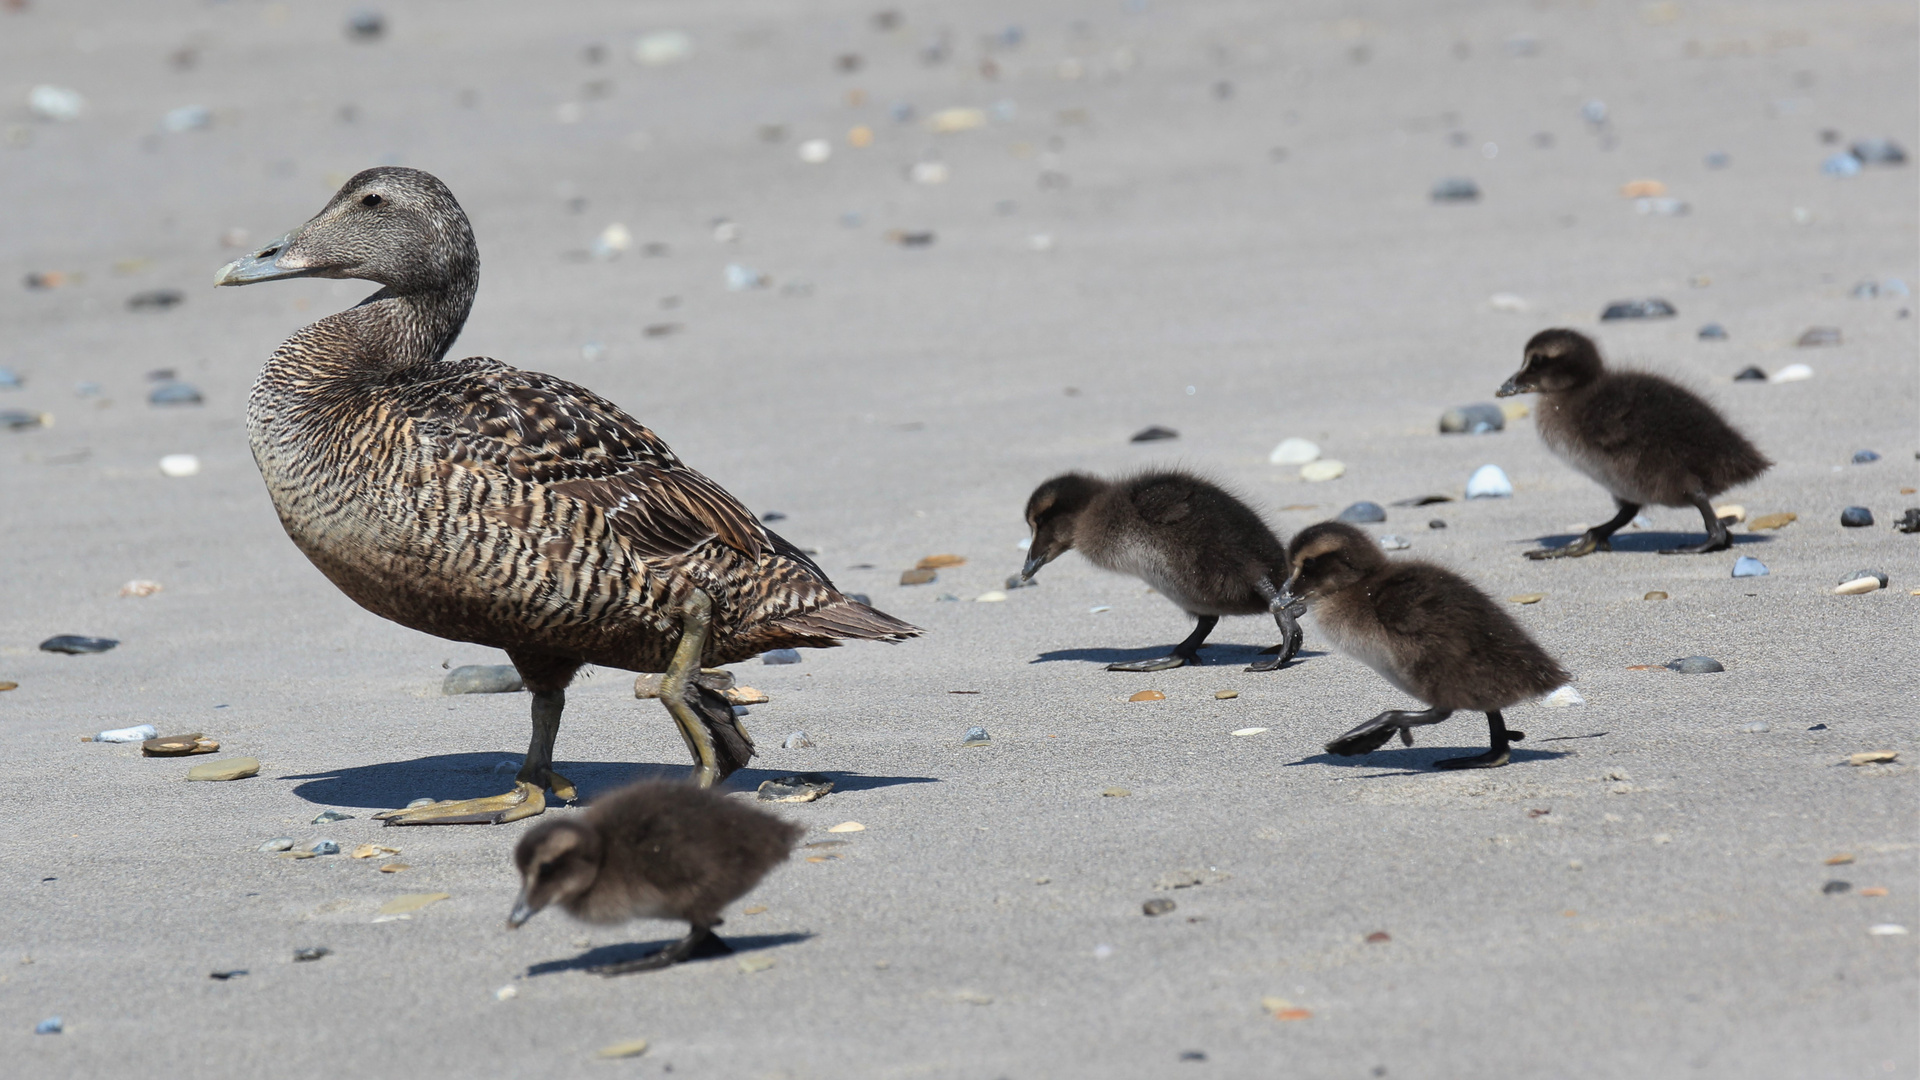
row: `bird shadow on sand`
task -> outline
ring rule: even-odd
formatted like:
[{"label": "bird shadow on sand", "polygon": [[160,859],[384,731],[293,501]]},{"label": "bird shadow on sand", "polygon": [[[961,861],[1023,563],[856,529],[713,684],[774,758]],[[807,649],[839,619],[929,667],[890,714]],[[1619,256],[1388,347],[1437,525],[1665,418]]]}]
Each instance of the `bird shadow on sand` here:
[{"label": "bird shadow on sand", "polygon": [[[542,962],[528,966],[526,976],[531,977],[573,971],[585,971],[592,968],[634,960],[672,944],[673,938],[654,942],[638,942],[594,947],[572,958]],[[815,935],[805,932],[733,936],[721,935],[731,951],[694,955],[682,964],[699,963],[730,956],[799,943],[809,940]]]},{"label": "bird shadow on sand", "polygon": [[[1450,771],[1437,769],[1433,763],[1446,758],[1462,757],[1484,752],[1486,747],[1482,745],[1473,747],[1432,747],[1385,749],[1358,756],[1345,756],[1323,753],[1286,763],[1288,767],[1313,764],[1353,768],[1371,768],[1397,770],[1356,778],[1367,779],[1397,776],[1426,775]],[[1550,761],[1572,756],[1571,752],[1532,750],[1515,746],[1510,749],[1509,766],[1542,761]]]},{"label": "bird shadow on sand", "polygon": [[[1638,531],[1631,533],[1622,531],[1614,534],[1610,540],[1611,550],[1616,553],[1657,553],[1663,550],[1699,544],[1707,538],[1705,532]],[[1532,544],[1539,548],[1559,548],[1579,540],[1580,533],[1542,535],[1529,540],[1509,541],[1515,544]],[[1773,537],[1743,533],[1730,536],[1735,547],[1757,544],[1763,545],[1773,542]]]},{"label": "bird shadow on sand", "polygon": [[[1039,654],[1030,664],[1066,661],[1090,662],[1104,664],[1141,661],[1168,655],[1173,645],[1168,645],[1131,649],[1109,648],[1085,648],[1053,650]],[[1204,646],[1200,653],[1201,667],[1244,666],[1259,658],[1265,646],[1220,644]],[[1326,654],[1302,648],[1286,666],[1294,666],[1305,659]]]},{"label": "bird shadow on sand", "polygon": [[[314,804],[381,810],[401,808],[416,798],[468,799],[500,794],[512,789],[522,755],[508,752],[449,754],[284,776],[278,779],[298,782],[292,793]],[[646,779],[686,780],[691,768],[681,765],[560,761],[553,768],[576,785],[582,804],[631,783]],[[827,772],[837,791],[856,791],[896,785],[937,782],[935,778],[911,776],[872,776],[855,773]],[[765,780],[791,774],[790,770],[743,769],[728,778],[724,786],[729,790],[752,790]]]}]

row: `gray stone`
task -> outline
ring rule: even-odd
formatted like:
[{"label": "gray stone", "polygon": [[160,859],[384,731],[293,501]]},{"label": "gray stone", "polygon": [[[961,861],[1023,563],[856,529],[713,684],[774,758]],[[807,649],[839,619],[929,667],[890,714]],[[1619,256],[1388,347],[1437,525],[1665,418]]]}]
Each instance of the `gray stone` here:
[{"label": "gray stone", "polygon": [[128,309],[136,311],[164,311],[184,302],[184,295],[181,291],[173,289],[155,289],[137,293],[127,300]]},{"label": "gray stone", "polygon": [[1128,441],[1135,443],[1141,443],[1176,439],[1180,436],[1177,431],[1163,426],[1153,425],[1139,431],[1132,435]]},{"label": "gray stone", "polygon": [[1874,569],[1857,569],[1843,576],[1837,584],[1844,584],[1848,582],[1864,578],[1875,578],[1878,582],[1881,589],[1889,588],[1890,581],[1889,577],[1885,572]]},{"label": "gray stone", "polygon": [[786,737],[782,745],[784,749],[791,750],[813,748],[815,744],[805,731],[795,731]]},{"label": "gray stone", "polygon": [[516,692],[524,689],[524,684],[516,668],[511,665],[465,665],[453,669],[444,677],[442,690],[444,695],[482,694]]},{"label": "gray stone", "polygon": [[962,746],[974,746],[987,745],[990,741],[990,737],[986,729],[981,726],[972,726],[967,729],[963,736],[962,741]]},{"label": "gray stone", "polygon": [[780,777],[764,781],[757,789],[758,800],[791,803],[799,803],[816,801],[833,790],[835,783],[824,775],[808,773]]},{"label": "gray stone", "polygon": [[1505,414],[1497,405],[1479,403],[1447,409],[1442,415],[1439,422],[1440,433],[1459,433],[1479,434],[1503,431],[1505,424]]},{"label": "gray stone", "polygon": [[1735,381],[1766,381],[1768,377],[1765,371],[1757,366],[1750,365],[1742,369],[1733,377]]},{"label": "gray stone", "polygon": [[1835,879],[1826,882],[1821,889],[1824,895],[1837,895],[1849,892],[1852,888],[1852,884],[1847,881]]},{"label": "gray stone", "polygon": [[1716,660],[1702,655],[1669,660],[1664,666],[1669,669],[1684,674],[1709,673],[1724,672],[1724,667]]},{"label": "gray stone", "polygon": [[1386,520],[1385,510],[1379,504],[1368,501],[1361,501],[1352,504],[1341,511],[1336,520],[1351,523],[1378,523]]},{"label": "gray stone", "polygon": [[340,853],[340,847],[337,841],[330,839],[321,839],[313,842],[309,848],[315,855],[336,855]]},{"label": "gray stone", "polygon": [[1871,449],[1864,449],[1853,453],[1851,460],[1853,464],[1869,464],[1881,460],[1881,455]]},{"label": "gray stone", "polygon": [[775,666],[792,665],[802,663],[803,658],[797,649],[789,648],[771,650],[762,653],[760,658],[765,665]]},{"label": "gray stone", "polygon": [[1828,326],[1809,327],[1797,340],[1796,344],[1801,347],[1816,347],[1837,346],[1843,343],[1840,328]]},{"label": "gray stone", "polygon": [[1468,178],[1453,177],[1440,179],[1430,189],[1430,198],[1437,203],[1460,203],[1477,201],[1481,195],[1481,191],[1476,182]]},{"label": "gray stone", "polygon": [[1732,570],[1732,576],[1736,578],[1743,578],[1765,576],[1769,576],[1769,569],[1759,560],[1749,556],[1740,556],[1736,561]]},{"label": "gray stone", "polygon": [[156,405],[168,405],[203,404],[203,398],[198,389],[187,383],[174,381],[168,381],[157,386],[149,393],[149,403]]},{"label": "gray stone", "polygon": [[1907,154],[1902,146],[1891,139],[1871,138],[1854,142],[1850,149],[1851,156],[1866,164],[1885,165],[1895,165],[1904,164],[1907,160]]},{"label": "gray stone", "polygon": [[120,643],[117,639],[96,638],[77,635],[57,635],[40,643],[39,650],[72,655],[101,653],[111,650]]},{"label": "gray stone", "polygon": [[1844,509],[1840,517],[1840,524],[1844,527],[1852,528],[1869,527],[1874,524],[1874,518],[1869,508],[1857,506],[1852,506]]},{"label": "gray stone", "polygon": [[24,383],[20,376],[9,369],[0,367],[0,389],[19,389],[23,387]]},{"label": "gray stone", "polygon": [[1726,329],[1718,323],[1709,323],[1701,326],[1697,333],[1698,340],[1721,341],[1728,340],[1729,335]]},{"label": "gray stone", "polygon": [[294,954],[294,961],[299,962],[306,962],[315,961],[331,954],[331,949],[324,946],[314,946],[297,949]]},{"label": "gray stone", "polygon": [[1172,912],[1177,908],[1177,904],[1174,900],[1167,898],[1153,898],[1146,901],[1142,904],[1143,915],[1154,917]]},{"label": "gray stone", "polygon": [[46,413],[10,409],[0,411],[0,426],[12,430],[23,430],[46,425],[50,418]]},{"label": "gray stone", "polygon": [[1920,533],[1920,508],[1908,508],[1900,519],[1896,522],[1895,526],[1898,531],[1909,534]]},{"label": "gray stone", "polygon": [[345,820],[352,820],[355,815],[347,814],[332,810],[327,810],[316,816],[309,824],[325,824]]},{"label": "gray stone", "polygon": [[291,850],[295,843],[294,839],[290,837],[277,837],[264,842],[257,847],[255,851],[264,852],[281,852]]},{"label": "gray stone", "polygon": [[1411,545],[1407,539],[1396,535],[1383,535],[1380,539],[1380,545],[1384,550],[1393,551],[1410,549]]},{"label": "gray stone", "polygon": [[1671,303],[1661,298],[1643,298],[1611,302],[1605,307],[1600,317],[1602,321],[1649,319],[1673,317],[1677,315],[1677,311]]},{"label": "gray stone", "polygon": [[1428,523],[1429,529],[1444,529],[1448,527],[1447,522],[1441,519],[1431,519]]}]

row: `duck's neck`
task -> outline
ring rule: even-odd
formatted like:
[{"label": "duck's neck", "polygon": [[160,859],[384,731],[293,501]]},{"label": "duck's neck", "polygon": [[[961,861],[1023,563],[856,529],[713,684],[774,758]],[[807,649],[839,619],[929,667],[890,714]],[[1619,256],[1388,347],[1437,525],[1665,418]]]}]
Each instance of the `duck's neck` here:
[{"label": "duck's neck", "polygon": [[359,325],[365,338],[378,343],[378,352],[382,366],[397,369],[444,359],[461,331],[472,306],[478,283],[477,268],[454,274],[445,284],[432,289],[398,292],[393,287],[383,288],[343,315]]}]

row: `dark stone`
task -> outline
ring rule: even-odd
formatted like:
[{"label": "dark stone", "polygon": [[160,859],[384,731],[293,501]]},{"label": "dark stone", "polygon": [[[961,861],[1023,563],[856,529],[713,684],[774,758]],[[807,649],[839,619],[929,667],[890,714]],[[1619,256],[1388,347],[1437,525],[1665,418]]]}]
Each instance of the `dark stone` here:
[{"label": "dark stone", "polygon": [[1446,522],[1441,519],[1431,519],[1428,523],[1429,529],[1444,529],[1448,527]]},{"label": "dark stone", "polygon": [[22,430],[42,426],[45,421],[44,414],[20,410],[0,410],[0,426],[12,430]]},{"label": "dark stone", "polygon": [[1840,518],[1840,522],[1843,527],[1855,528],[1872,526],[1875,522],[1871,511],[1866,507],[1854,506],[1844,509]]},{"label": "dark stone", "polygon": [[203,404],[203,398],[200,392],[190,384],[170,381],[161,383],[150,392],[149,403],[157,405]]},{"label": "dark stone", "polygon": [[1477,201],[1481,195],[1481,190],[1473,179],[1456,177],[1442,179],[1434,184],[1430,192],[1431,200],[1437,203],[1460,203]]},{"label": "dark stone", "polygon": [[1878,582],[1881,589],[1889,588],[1890,580],[1885,572],[1874,569],[1858,569],[1848,573],[1839,580],[1838,585],[1863,578],[1875,578]]},{"label": "dark stone", "polygon": [[1158,916],[1174,911],[1177,906],[1175,901],[1165,898],[1153,898],[1144,902],[1142,906],[1143,914],[1150,917]]},{"label": "dark stone", "polygon": [[294,954],[294,961],[299,962],[315,961],[331,954],[331,949],[324,946],[316,946],[297,949]]},{"label": "dark stone", "polygon": [[871,606],[872,602],[869,594],[859,593],[846,593],[845,596],[850,600],[863,605]]},{"label": "dark stone", "polygon": [[48,639],[40,643],[39,650],[67,654],[88,654],[101,653],[111,650],[119,644],[119,640],[73,635],[59,635]]},{"label": "dark stone", "polygon": [[782,512],[776,511],[768,511],[760,516],[760,520],[764,523],[772,523],[787,519],[788,515]]},{"label": "dark stone", "polygon": [[1451,497],[1442,495],[1424,495],[1396,501],[1390,505],[1405,507],[1418,507],[1454,501]]},{"label": "dark stone", "polygon": [[1853,464],[1868,464],[1880,460],[1881,455],[1872,450],[1861,450],[1854,453],[1851,460]]},{"label": "dark stone", "polygon": [[210,972],[209,978],[220,981],[227,981],[236,978],[248,975],[250,973],[245,969],[236,969],[232,970]]},{"label": "dark stone", "polygon": [[1178,431],[1158,425],[1154,425],[1137,432],[1130,437],[1129,442],[1139,443],[1177,439],[1179,435]]},{"label": "dark stone", "polygon": [[1837,895],[1849,892],[1852,888],[1852,884],[1847,881],[1835,879],[1827,881],[1822,888],[1823,895]]},{"label": "dark stone", "polygon": [[1183,1062],[1206,1062],[1208,1058],[1205,1052],[1196,1050],[1189,1050],[1181,1052],[1178,1059]]},{"label": "dark stone", "polygon": [[1767,375],[1764,370],[1756,366],[1748,366],[1737,373],[1734,377],[1734,381],[1767,381]]},{"label": "dark stone", "polygon": [[1677,316],[1677,311],[1672,304],[1662,298],[1644,298],[1612,302],[1607,305],[1600,316],[1602,321],[1664,318]]},{"label": "dark stone", "polygon": [[1668,661],[1664,666],[1669,669],[1684,674],[1709,673],[1724,672],[1724,667],[1716,660],[1702,655]]},{"label": "dark stone", "polygon": [[383,14],[377,11],[364,9],[351,14],[345,31],[350,40],[365,42],[375,41],[383,37],[386,27]]},{"label": "dark stone", "polygon": [[1898,531],[1909,534],[1920,533],[1920,508],[1908,508],[1895,526]]},{"label": "dark stone", "polygon": [[1709,323],[1702,326],[1696,335],[1700,340],[1721,341],[1728,340],[1729,335],[1725,328],[1717,323]]},{"label": "dark stone", "polygon": [[444,695],[484,694],[516,692],[524,689],[524,683],[516,668],[511,665],[466,665],[450,670],[444,679],[442,691]]},{"label": "dark stone", "polygon": [[1895,165],[1904,164],[1908,157],[1903,147],[1890,139],[1873,138],[1856,141],[1850,148],[1851,154],[1865,164]]},{"label": "dark stone", "polygon": [[1351,523],[1377,523],[1386,521],[1386,512],[1377,502],[1361,501],[1350,505],[1340,512],[1336,520]]},{"label": "dark stone", "polygon": [[185,298],[181,291],[172,289],[157,289],[137,293],[128,299],[127,305],[131,311],[164,311],[180,304]]}]

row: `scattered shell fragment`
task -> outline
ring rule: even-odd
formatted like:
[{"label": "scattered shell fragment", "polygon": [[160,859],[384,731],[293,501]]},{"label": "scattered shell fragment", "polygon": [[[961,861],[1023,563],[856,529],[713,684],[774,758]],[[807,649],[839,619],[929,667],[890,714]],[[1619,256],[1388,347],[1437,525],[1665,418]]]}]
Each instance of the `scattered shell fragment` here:
[{"label": "scattered shell fragment", "polygon": [[1366,935],[1365,942],[1372,944],[1381,944],[1391,942],[1391,935],[1385,931],[1375,931]]},{"label": "scattered shell fragment", "polygon": [[381,865],[377,871],[384,873],[398,873],[412,868],[409,864],[396,862]]},{"label": "scattered shell fragment", "polygon": [[1855,753],[1850,755],[1848,759],[1849,764],[1855,767],[1878,763],[1891,763],[1897,759],[1898,752],[1890,750],[1881,750]]},{"label": "scattered shell fragment", "polygon": [[296,841],[290,837],[278,837],[267,840],[254,849],[259,852],[266,852],[270,853],[290,851]]},{"label": "scattered shell fragment", "polygon": [[1876,924],[1868,928],[1868,933],[1873,936],[1903,936],[1910,933],[1905,926],[1897,924]]},{"label": "scattered shell fragment", "polygon": [[1469,499],[1510,497],[1513,493],[1512,484],[1502,469],[1496,465],[1486,464],[1477,469],[1469,479],[1465,491],[1465,497]]},{"label": "scattered shell fragment", "polygon": [[1128,789],[1123,787],[1113,786],[1105,789],[1100,793],[1104,797],[1128,797],[1133,793]]},{"label": "scattered shell fragment", "polygon": [[903,586],[913,586],[929,584],[937,581],[937,572],[931,569],[916,568],[903,571],[900,576],[899,584]]},{"label": "scattered shell fragment", "polygon": [[1261,999],[1262,1008],[1271,1014],[1276,1020],[1291,1021],[1310,1019],[1312,1015],[1310,1010],[1295,1006],[1287,999],[1269,996]]},{"label": "scattered shell fragment", "polygon": [[723,691],[723,695],[729,704],[735,706],[746,706],[770,703],[770,696],[764,692],[748,686],[736,686]]},{"label": "scattered shell fragment", "polygon": [[1129,702],[1149,702],[1165,700],[1165,694],[1159,690],[1148,689],[1137,692],[1129,697]]},{"label": "scattered shell fragment", "polygon": [[385,856],[391,856],[400,854],[400,849],[368,843],[357,846],[349,855],[354,859],[362,859]]},{"label": "scattered shell fragment", "polygon": [[1280,442],[1269,455],[1269,463],[1277,465],[1303,465],[1316,461],[1320,455],[1320,448],[1314,443],[1303,438],[1289,437]]},{"label": "scattered shell fragment", "polygon": [[915,568],[925,570],[934,570],[965,565],[967,561],[966,557],[956,554],[947,553],[926,556],[918,561]]},{"label": "scattered shell fragment", "polygon": [[1713,511],[1716,517],[1723,521],[1731,519],[1731,523],[1740,523],[1746,520],[1746,512],[1744,507],[1736,504],[1725,505],[1713,507]]},{"label": "scattered shell fragment", "polygon": [[1824,865],[1830,866],[1852,864],[1855,860],[1855,856],[1850,853],[1839,853],[1824,860]]},{"label": "scattered shell fragment", "polygon": [[1322,482],[1336,479],[1343,475],[1346,470],[1344,463],[1331,459],[1311,461],[1302,466],[1299,473],[1301,479],[1310,482]]},{"label": "scattered shell fragment", "polygon": [[1177,908],[1177,903],[1170,898],[1152,898],[1142,903],[1142,911],[1145,916],[1154,917],[1172,912]]},{"label": "scattered shell fragment", "polygon": [[1238,737],[1244,737],[1256,735],[1264,733],[1271,729],[1264,727],[1249,727],[1232,731],[1231,735]]},{"label": "scattered shell fragment", "polygon": [[975,598],[976,602],[983,603],[990,603],[1003,602],[1008,598],[1008,594],[1004,591],[998,590],[993,590],[982,594]]},{"label": "scattered shell fragment", "polygon": [[1802,381],[1812,378],[1814,373],[1810,366],[1799,363],[1789,365],[1770,376],[1768,381],[1775,383]]},{"label": "scattered shell fragment", "polygon": [[1870,887],[1859,889],[1859,895],[1863,897],[1884,897],[1889,895],[1889,890],[1884,887],[1877,887]]},{"label": "scattered shell fragment", "polygon": [[1523,593],[1511,595],[1506,598],[1511,602],[1522,605],[1529,605],[1537,603],[1545,599],[1546,593]]},{"label": "scattered shell fragment", "polygon": [[847,821],[830,827],[827,831],[831,833],[849,833],[863,831],[867,828],[862,823],[855,821]]},{"label": "scattered shell fragment", "polygon": [[987,114],[983,109],[968,107],[953,107],[936,111],[928,117],[925,123],[928,130],[937,133],[954,133],[978,129],[987,125]]},{"label": "scattered shell fragment", "polygon": [[790,750],[814,748],[815,744],[805,731],[796,731],[789,734],[782,744],[782,748]]},{"label": "scattered shell fragment", "polygon": [[[755,704],[763,702],[733,701],[729,691],[735,687],[735,679],[732,671],[716,668],[703,668],[694,679],[701,685],[713,691],[729,695],[730,704]],[[659,686],[665,675],[657,673],[646,673],[637,676],[634,686],[634,697],[641,699],[656,699],[659,695]]]},{"label": "scattered shell fragment", "polygon": [[18,688],[19,683],[9,680],[0,680],[0,692],[10,691]]},{"label": "scattered shell fragment", "polygon": [[1669,594],[1663,591],[1655,590],[1647,592],[1643,597],[1643,600],[1652,601],[1670,599]]},{"label": "scattered shell fragment", "polygon": [[163,475],[175,478],[189,477],[197,474],[201,468],[201,464],[197,456],[190,454],[171,454],[162,457],[159,461],[158,466]]},{"label": "scattered shell fragment", "polygon": [[433,904],[450,898],[451,894],[443,892],[404,894],[388,901],[377,910],[379,915],[402,915],[417,912]]},{"label": "scattered shell fragment", "polygon": [[1790,512],[1781,512],[1756,517],[1747,522],[1747,527],[1749,532],[1779,529],[1797,520],[1797,514]]},{"label": "scattered shell fragment", "polygon": [[1217,700],[1230,700],[1239,697],[1238,691],[1232,690],[1217,690],[1214,695]]},{"label": "scattered shell fragment", "polygon": [[605,1046],[596,1051],[596,1058],[606,1060],[629,1058],[643,1055],[649,1046],[647,1039],[636,1039],[616,1043]]},{"label": "scattered shell fragment", "polygon": [[762,914],[769,910],[768,905],[755,905],[742,909],[741,914],[748,916]]},{"label": "scattered shell fragment", "polygon": [[776,962],[775,958],[763,955],[755,954],[739,958],[737,962],[738,969],[744,974],[751,974],[765,971],[775,966]]},{"label": "scattered shell fragment", "polygon": [[964,732],[961,745],[967,747],[988,745],[990,741],[989,732],[982,726],[971,726]]},{"label": "scattered shell fragment", "polygon": [[1854,579],[1838,586],[1833,589],[1833,593],[1841,595],[1859,595],[1879,590],[1881,586],[1880,582],[1874,577],[1868,576]]},{"label": "scattered shell fragment", "polygon": [[820,774],[807,773],[775,778],[763,782],[757,789],[757,797],[763,801],[798,803],[815,801],[834,790],[834,781]]},{"label": "scattered shell fragment", "polygon": [[1557,708],[1580,706],[1586,703],[1584,698],[1572,685],[1563,685],[1552,692],[1543,699],[1541,703],[1544,707]]},{"label": "scattered shell fragment", "polygon": [[158,582],[142,579],[134,579],[124,584],[119,591],[119,596],[124,597],[144,598],[152,595],[162,590],[163,586]]},{"label": "scattered shell fragment", "polygon": [[181,735],[161,736],[142,742],[142,753],[146,756],[184,756],[218,751],[220,745],[217,741],[207,738],[199,732]]},{"label": "scattered shell fragment", "polygon": [[261,766],[257,759],[250,757],[239,757],[205,762],[191,768],[186,779],[190,781],[229,781],[256,776]]},{"label": "scattered shell fragment", "polygon": [[518,989],[511,985],[506,985],[496,989],[494,993],[496,1001],[504,1002],[512,999],[518,997]]},{"label": "scattered shell fragment", "polygon": [[123,743],[144,742],[158,737],[157,731],[151,723],[119,729],[112,729],[99,732],[90,737],[87,741],[106,743]]}]

